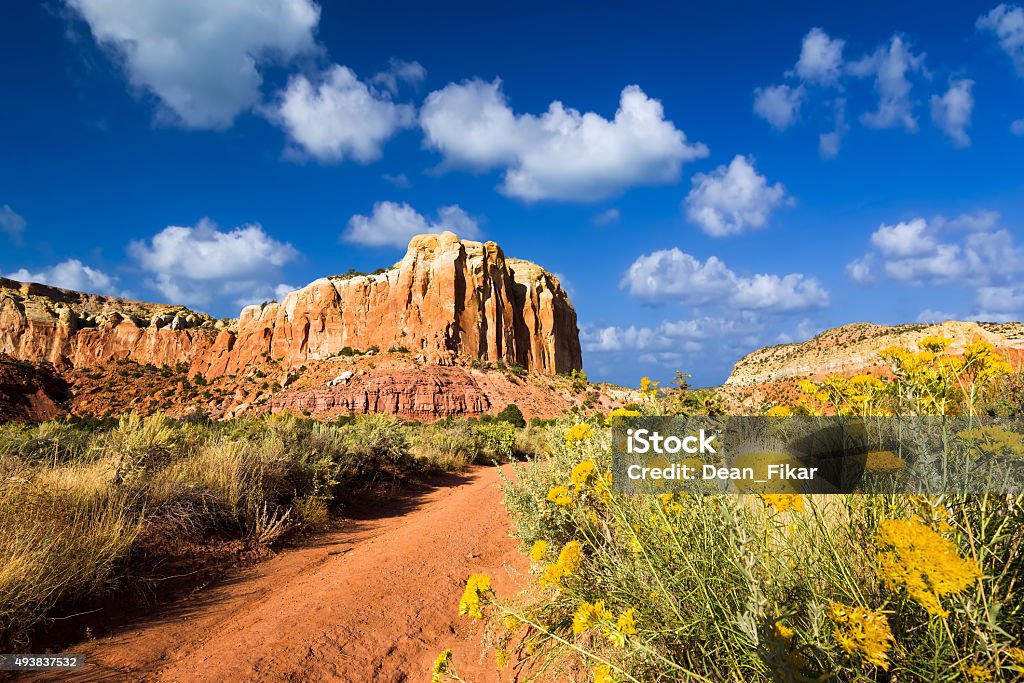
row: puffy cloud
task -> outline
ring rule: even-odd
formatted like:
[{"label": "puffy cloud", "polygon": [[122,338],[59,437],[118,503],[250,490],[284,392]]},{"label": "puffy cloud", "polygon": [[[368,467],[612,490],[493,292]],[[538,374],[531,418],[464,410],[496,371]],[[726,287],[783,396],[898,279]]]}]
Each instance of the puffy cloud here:
[{"label": "puffy cloud", "polygon": [[1024,136],[1024,119],[1014,120],[1011,124],[1010,129],[1012,133],[1017,136]]},{"label": "puffy cloud", "polygon": [[835,115],[835,126],[833,131],[819,135],[819,155],[824,159],[832,159],[837,156],[841,148],[843,138],[850,128],[846,122],[846,100],[843,98],[837,98],[834,104]]},{"label": "puffy cloud", "polygon": [[133,86],[152,93],[160,100],[166,118],[187,128],[220,129],[229,127],[237,115],[259,102],[262,77],[258,67],[272,60],[285,60],[315,47],[314,32],[319,20],[320,7],[311,0],[264,0],[258,2],[190,0],[66,0],[87,22],[96,41],[116,54]]},{"label": "puffy cloud", "polygon": [[860,77],[873,77],[879,98],[878,111],[863,114],[860,119],[865,125],[874,128],[892,128],[900,126],[911,132],[916,131],[918,126],[913,110],[914,104],[910,97],[912,86],[909,76],[915,74],[926,74],[924,64],[925,54],[914,54],[901,36],[895,34],[887,44],[880,47],[873,53],[849,65],[848,70],[852,75]]},{"label": "puffy cloud", "polygon": [[840,39],[831,39],[825,31],[820,28],[816,27],[810,30],[803,39],[800,57],[796,67],[796,72],[799,77],[808,83],[829,84],[835,83],[840,78],[843,62],[842,52],[845,42]]},{"label": "puffy cloud", "polygon": [[24,282],[32,282],[50,285],[55,287],[91,293],[98,293],[118,296],[122,295],[117,286],[117,279],[100,270],[85,265],[77,259],[69,259],[56,265],[33,272],[23,268],[3,276],[11,279]]},{"label": "puffy cloud", "polygon": [[655,327],[618,326],[582,327],[581,340],[584,350],[589,352],[656,351],[666,351],[682,349],[693,352],[702,349],[705,342],[726,339],[737,341],[756,339],[763,327],[761,321],[749,312],[729,317],[703,317],[673,321],[664,321]]},{"label": "puffy cloud", "polygon": [[1011,59],[1020,76],[1024,76],[1024,8],[1003,3],[999,5],[977,20],[977,29],[988,31],[995,35],[1001,47]]},{"label": "puffy cloud", "polygon": [[883,256],[900,257],[919,255],[934,251],[936,247],[935,239],[929,232],[928,222],[922,218],[917,218],[910,221],[889,225],[883,224],[871,235],[870,242],[879,249]]},{"label": "puffy cloud", "polygon": [[795,88],[785,84],[781,84],[764,88],[756,88],[754,92],[754,111],[777,130],[784,130],[795,122],[799,114],[800,107],[805,95],[805,91],[802,85]]},{"label": "puffy cloud", "polygon": [[883,224],[871,235],[870,242],[875,249],[847,265],[847,272],[857,281],[868,281],[880,277],[915,284],[959,282],[979,287],[1012,284],[1024,276],[1024,247],[1017,245],[1011,232],[998,226],[998,213],[982,211],[949,219],[939,217],[931,220],[919,218],[891,225]]},{"label": "puffy cloud", "polygon": [[947,135],[957,147],[968,147],[971,141],[965,130],[970,123],[974,102],[973,96],[971,91],[975,81],[968,79],[952,80],[947,91],[943,96],[933,95],[931,99],[931,114],[933,123]]},{"label": "puffy cloud", "polygon": [[517,114],[510,107],[499,80],[489,83],[476,79],[461,83],[453,83],[427,96],[419,118],[425,135],[425,145],[442,153],[444,167],[459,167],[482,171],[498,167],[506,169],[500,189],[504,194],[529,201],[545,199],[592,201],[613,196],[634,185],[668,183],[678,179],[682,163],[707,156],[707,147],[701,143],[689,144],[684,133],[664,118],[662,103],[649,97],[636,85],[627,86],[621,93],[618,110],[611,121],[593,112],[581,113],[554,101],[543,115]]},{"label": "puffy cloud", "polygon": [[10,238],[16,242],[20,241],[22,235],[27,225],[27,223],[23,217],[17,213],[8,205],[4,204],[0,209],[0,231],[7,233]]},{"label": "puffy cloud", "polygon": [[405,248],[414,235],[428,233],[439,233],[448,229],[465,238],[477,238],[480,234],[478,223],[457,205],[445,206],[438,209],[436,221],[430,221],[407,203],[400,204],[388,201],[375,203],[370,216],[356,214],[350,218],[347,229],[343,236],[344,241],[370,246],[390,246]]},{"label": "puffy cloud", "polygon": [[725,298],[736,289],[736,275],[721,260],[712,255],[704,262],[676,248],[653,252],[639,257],[632,263],[621,282],[621,286],[627,289],[631,295],[651,300],[663,300],[669,298],[676,298],[687,303],[698,304]]},{"label": "puffy cloud", "polygon": [[376,92],[359,80],[353,71],[344,66],[334,65],[317,77],[315,83],[303,75],[292,76],[283,92],[278,93],[278,100],[271,113],[272,117],[284,127],[292,141],[305,152],[323,162],[336,162],[349,157],[363,164],[380,158],[382,145],[400,129],[414,124],[415,114],[412,106],[392,102],[389,95]]},{"label": "puffy cloud", "polygon": [[299,254],[291,244],[278,241],[269,236],[259,224],[249,224],[222,232],[210,219],[204,218],[193,227],[169,226],[146,241],[133,241],[127,250],[142,269],[153,277],[152,285],[172,302],[196,306],[205,306],[228,299],[233,301],[272,290],[282,267],[296,258]]},{"label": "puffy cloud", "polygon": [[751,160],[738,154],[727,167],[723,165],[708,174],[696,174],[692,180],[693,186],[685,201],[687,217],[710,235],[717,237],[741,233],[749,229],[763,228],[774,209],[786,201],[785,187],[780,183],[770,185],[764,175],[758,174]]},{"label": "puffy cloud", "polygon": [[739,276],[714,255],[702,261],[676,248],[639,256],[628,269],[620,285],[632,295],[652,301],[674,300],[693,305],[715,303],[746,310],[789,311],[819,307],[828,304],[829,294],[815,278],[796,273],[781,276],[772,274],[757,274],[751,277]]},{"label": "puffy cloud", "polygon": [[370,80],[371,84],[379,85],[395,95],[398,91],[401,82],[416,86],[427,78],[427,70],[417,61],[408,62],[395,58],[391,58],[388,69],[378,73]]}]

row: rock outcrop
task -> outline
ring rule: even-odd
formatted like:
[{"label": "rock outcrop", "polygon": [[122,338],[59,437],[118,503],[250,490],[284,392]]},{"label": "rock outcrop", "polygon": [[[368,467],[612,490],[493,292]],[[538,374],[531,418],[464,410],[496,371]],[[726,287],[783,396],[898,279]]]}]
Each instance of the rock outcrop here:
[{"label": "rock outcrop", "polygon": [[808,377],[820,377],[833,373],[850,374],[872,370],[882,365],[878,354],[883,349],[894,345],[915,349],[922,338],[933,335],[943,336],[955,340],[949,349],[953,353],[961,352],[965,344],[979,338],[989,342],[998,348],[1010,350],[1024,349],[1024,323],[990,323],[947,321],[936,325],[914,324],[885,326],[868,323],[856,323],[828,330],[805,342],[768,347],[752,352],[737,362],[724,386],[729,387],[742,387]]},{"label": "rock outcrop", "polygon": [[392,268],[373,274],[321,278],[277,302],[244,308],[238,320],[218,320],[177,306],[144,303],[0,279],[0,352],[22,360],[51,363],[58,369],[92,367],[123,359],[156,366],[186,364],[191,372],[211,377],[241,373],[246,368],[272,359],[288,369],[333,356],[346,349],[404,348],[434,364],[452,365],[461,360],[500,361],[539,373],[562,373],[583,367],[575,313],[556,277],[533,263],[505,257],[498,244],[467,241],[449,232],[413,237],[405,257]]}]

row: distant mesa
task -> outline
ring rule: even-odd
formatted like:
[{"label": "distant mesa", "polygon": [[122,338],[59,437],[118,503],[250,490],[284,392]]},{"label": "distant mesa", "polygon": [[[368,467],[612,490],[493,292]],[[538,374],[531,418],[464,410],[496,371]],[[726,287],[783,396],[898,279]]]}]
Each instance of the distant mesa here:
[{"label": "distant mesa", "polygon": [[450,232],[414,236],[402,261],[379,273],[321,278],[275,302],[244,308],[237,320],[218,320],[179,306],[138,302],[0,278],[0,352],[18,360],[50,363],[58,369],[90,367],[121,360],[160,366],[183,364],[208,378],[237,373],[252,365],[272,358],[287,369],[335,356],[347,348],[403,348],[433,364],[451,366],[462,360],[500,362],[538,373],[566,373],[583,366],[575,311],[556,277],[535,263],[506,257],[497,243],[462,240]]}]

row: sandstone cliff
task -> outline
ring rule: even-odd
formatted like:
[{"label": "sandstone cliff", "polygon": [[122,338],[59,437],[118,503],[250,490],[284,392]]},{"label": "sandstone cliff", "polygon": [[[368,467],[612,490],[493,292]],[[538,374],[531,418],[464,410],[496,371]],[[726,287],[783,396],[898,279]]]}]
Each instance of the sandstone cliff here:
[{"label": "sandstone cliff", "polygon": [[954,339],[951,352],[956,353],[962,350],[965,344],[977,338],[981,338],[1002,349],[1024,349],[1024,323],[983,323],[948,321],[937,325],[912,324],[893,326],[884,326],[867,323],[856,323],[828,330],[805,342],[779,345],[760,349],[749,354],[738,361],[726,382],[726,387],[740,387],[775,382],[780,380],[822,376],[832,373],[849,374],[868,370],[882,366],[877,353],[886,347],[899,346],[916,349],[918,341],[927,336],[938,335]]},{"label": "sandstone cliff", "polygon": [[244,308],[238,320],[216,320],[178,306],[150,304],[0,279],[0,352],[22,360],[51,363],[59,369],[93,367],[122,359],[156,366],[186,364],[192,372],[211,377],[241,373],[248,367],[273,359],[287,369],[333,356],[346,348],[403,348],[431,363],[450,366],[460,360],[500,361],[540,373],[560,373],[583,367],[575,312],[556,278],[535,264],[505,257],[498,244],[467,241],[448,232],[414,237],[403,260],[379,274],[322,278],[286,296],[282,302]]}]

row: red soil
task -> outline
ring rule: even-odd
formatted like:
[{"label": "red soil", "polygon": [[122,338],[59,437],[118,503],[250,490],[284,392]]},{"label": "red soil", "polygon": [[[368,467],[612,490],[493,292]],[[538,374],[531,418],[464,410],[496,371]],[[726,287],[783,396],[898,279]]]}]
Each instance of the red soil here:
[{"label": "red soil", "polygon": [[327,681],[376,682],[429,681],[431,664],[439,651],[451,647],[459,674],[472,683],[507,680],[510,674],[495,671],[493,653],[482,651],[483,623],[456,614],[466,578],[477,571],[489,574],[499,595],[512,595],[527,581],[527,562],[508,533],[509,520],[501,504],[498,470],[481,466],[459,475],[446,475],[421,488],[403,493],[389,503],[350,509],[337,528],[296,549],[286,551],[180,603],[174,604],[108,637],[67,648],[69,652],[84,653],[87,666],[67,681]]}]

